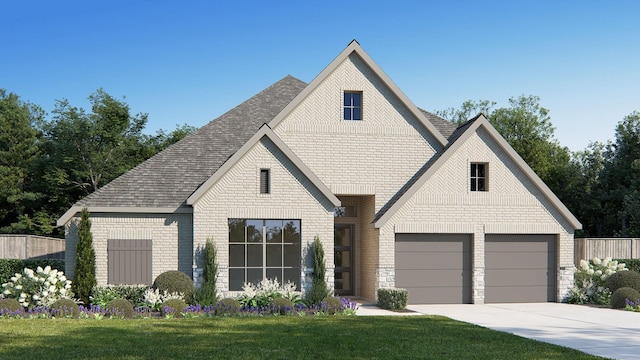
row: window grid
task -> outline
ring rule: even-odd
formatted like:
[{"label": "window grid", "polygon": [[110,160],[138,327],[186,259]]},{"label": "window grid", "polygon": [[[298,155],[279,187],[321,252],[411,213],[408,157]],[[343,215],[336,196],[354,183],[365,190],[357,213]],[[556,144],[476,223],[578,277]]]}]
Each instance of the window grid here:
[{"label": "window grid", "polygon": [[486,171],[488,166],[486,163],[471,163],[470,186],[471,191],[487,191],[487,175]]},{"label": "window grid", "polygon": [[344,120],[362,120],[362,92],[350,91],[344,91]]},{"label": "window grid", "polygon": [[300,220],[264,220],[242,219],[229,219],[229,282],[231,291],[240,291],[245,282],[255,283],[267,278],[272,279],[277,278],[282,285],[290,280],[300,289],[300,255],[301,251]]}]

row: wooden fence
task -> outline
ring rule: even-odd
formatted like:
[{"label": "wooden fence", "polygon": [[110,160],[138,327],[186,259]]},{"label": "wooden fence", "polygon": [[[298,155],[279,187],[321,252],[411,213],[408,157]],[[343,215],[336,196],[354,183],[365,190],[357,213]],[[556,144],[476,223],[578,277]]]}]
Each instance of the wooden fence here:
[{"label": "wooden fence", "polygon": [[0,234],[0,259],[27,259],[31,258],[50,259],[64,259],[65,255],[65,240],[63,239],[32,235],[4,234]]},{"label": "wooden fence", "polygon": [[577,267],[581,259],[590,259],[596,257],[601,258],[610,257],[620,259],[629,259],[640,258],[640,238],[576,238],[574,241],[574,262]]}]

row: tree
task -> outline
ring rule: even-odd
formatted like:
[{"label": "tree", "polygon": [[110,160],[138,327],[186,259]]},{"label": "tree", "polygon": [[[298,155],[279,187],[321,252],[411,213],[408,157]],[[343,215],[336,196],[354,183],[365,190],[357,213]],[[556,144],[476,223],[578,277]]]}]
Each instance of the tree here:
[{"label": "tree", "polygon": [[95,191],[108,182],[136,165],[148,156],[140,147],[142,132],[147,121],[147,114],[130,115],[129,105],[122,100],[115,99],[101,88],[89,96],[92,112],[87,114],[84,109],[73,107],[66,99],[57,101],[52,122],[45,126],[45,134],[48,140],[47,153],[52,161],[53,170],[61,170],[65,173],[59,178],[70,186],[81,191],[84,196]]},{"label": "tree", "polygon": [[618,236],[629,237],[640,236],[640,112],[634,111],[623,119],[616,127],[616,138],[614,143],[610,144],[605,154],[606,160],[602,173],[601,181],[603,189],[602,198],[602,209],[607,215],[607,221],[605,225],[605,233],[609,236]]},{"label": "tree", "polygon": [[327,297],[329,293],[326,281],[326,272],[323,247],[319,237],[316,236],[312,245],[313,268],[312,281],[312,286],[311,290],[306,296],[308,304],[317,304]]},{"label": "tree", "polygon": [[93,246],[91,228],[91,222],[88,209],[84,208],[81,212],[81,216],[78,228],[78,242],[76,245],[76,259],[75,274],[72,285],[76,297],[84,302],[84,304],[89,304],[91,292],[96,285],[95,252]]},{"label": "tree", "polygon": [[433,113],[443,118],[460,125],[477,115],[481,113],[488,117],[493,111],[493,109],[497,103],[489,100],[480,100],[478,101],[468,100],[463,102],[459,108],[449,108],[445,110],[437,110]]},{"label": "tree", "polygon": [[44,112],[40,107],[21,100],[16,94],[0,89],[0,232],[17,233],[32,233],[41,234],[50,232],[53,227],[50,221],[39,212],[37,204],[42,198],[42,194],[33,190],[31,186],[37,176],[34,172],[34,164],[40,155],[40,135],[35,126],[43,120]]},{"label": "tree", "polygon": [[199,304],[206,305],[216,304],[219,298],[217,291],[217,281],[219,273],[217,259],[217,252],[212,240],[213,239],[208,238],[205,245],[204,252],[203,284],[196,294],[196,297]]}]

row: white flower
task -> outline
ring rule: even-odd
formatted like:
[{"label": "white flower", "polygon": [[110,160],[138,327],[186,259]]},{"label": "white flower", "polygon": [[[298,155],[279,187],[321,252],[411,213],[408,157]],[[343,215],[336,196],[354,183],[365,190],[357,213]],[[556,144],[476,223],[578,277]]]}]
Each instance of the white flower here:
[{"label": "white flower", "polygon": [[27,296],[27,294],[23,292],[20,294],[20,298],[23,299],[25,299]]},{"label": "white flower", "polygon": [[37,273],[41,273],[43,272],[43,268],[39,266],[38,266],[36,270]]},{"label": "white flower", "polygon": [[2,293],[5,295],[10,295],[12,293],[10,289],[4,289],[6,290]]},{"label": "white flower", "polygon": [[34,294],[32,297],[33,300],[36,301],[40,299],[40,296],[38,294]]},{"label": "white flower", "polygon": [[54,286],[50,286],[48,290],[49,290],[50,293],[55,293],[56,289],[56,287]]},{"label": "white flower", "polygon": [[619,263],[617,267],[618,269],[619,270],[624,270],[626,265],[627,264],[622,263],[620,265]]},{"label": "white flower", "polygon": [[603,274],[602,270],[598,270],[596,271],[595,271],[594,275],[599,276],[601,276]]},{"label": "white flower", "polygon": [[609,269],[608,268],[605,272],[606,275],[611,275],[615,272],[613,270]]},{"label": "white flower", "polygon": [[63,282],[67,280],[67,279],[64,275],[60,275],[62,276],[59,276],[59,281],[62,281]]},{"label": "white flower", "polygon": [[49,274],[51,272],[51,268],[50,266],[46,266],[43,272],[46,274]]},{"label": "white flower", "polygon": [[49,292],[46,290],[45,290],[41,292],[42,296],[45,297],[49,295]]},{"label": "white flower", "polygon": [[15,288],[16,290],[20,290],[24,288],[23,287],[22,285],[16,285]]},{"label": "white flower", "polygon": [[587,269],[587,273],[590,275],[593,275],[594,274],[594,270],[593,269],[589,269],[588,271]]},{"label": "white flower", "polygon": [[580,268],[585,271],[589,269],[589,265],[587,261],[585,260],[580,260]]},{"label": "white flower", "polygon": [[71,288],[71,284],[70,283],[66,283],[68,284],[65,284],[64,288],[66,289],[70,289]]},{"label": "white flower", "polygon": [[15,276],[10,278],[12,282],[15,282],[19,279],[17,278],[19,277]]},{"label": "white flower", "polygon": [[603,275],[599,278],[603,281],[605,281],[606,280],[608,276],[607,275]]},{"label": "white flower", "polygon": [[22,305],[24,306],[22,307],[28,307],[29,305],[29,303],[28,302],[24,302]]},{"label": "white flower", "polygon": [[600,259],[596,257],[595,256],[592,260],[591,258],[591,262],[596,265],[600,265],[602,263],[601,259]]}]

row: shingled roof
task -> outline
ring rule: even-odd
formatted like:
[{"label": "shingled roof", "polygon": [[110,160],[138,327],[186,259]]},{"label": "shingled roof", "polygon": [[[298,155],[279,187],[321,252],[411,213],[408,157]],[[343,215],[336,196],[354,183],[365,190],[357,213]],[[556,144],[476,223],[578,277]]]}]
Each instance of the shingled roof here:
[{"label": "shingled roof", "polygon": [[[74,208],[88,207],[95,208],[148,208],[176,209],[185,206],[185,200],[214,174],[222,165],[256,133],[263,124],[268,123],[308,85],[290,75],[282,79],[163,151],[157,154],[109,183],[94,193],[75,203]],[[424,110],[419,109],[425,116],[445,138],[449,138],[456,128],[454,124]]]},{"label": "shingled roof", "polygon": [[78,202],[75,206],[124,207],[153,207],[176,208],[182,206],[186,199],[203,183],[231,156],[258,131],[261,125],[270,121],[299,93],[308,85],[290,75],[282,79],[163,151],[157,154],[131,170],[112,181],[97,191]]}]

